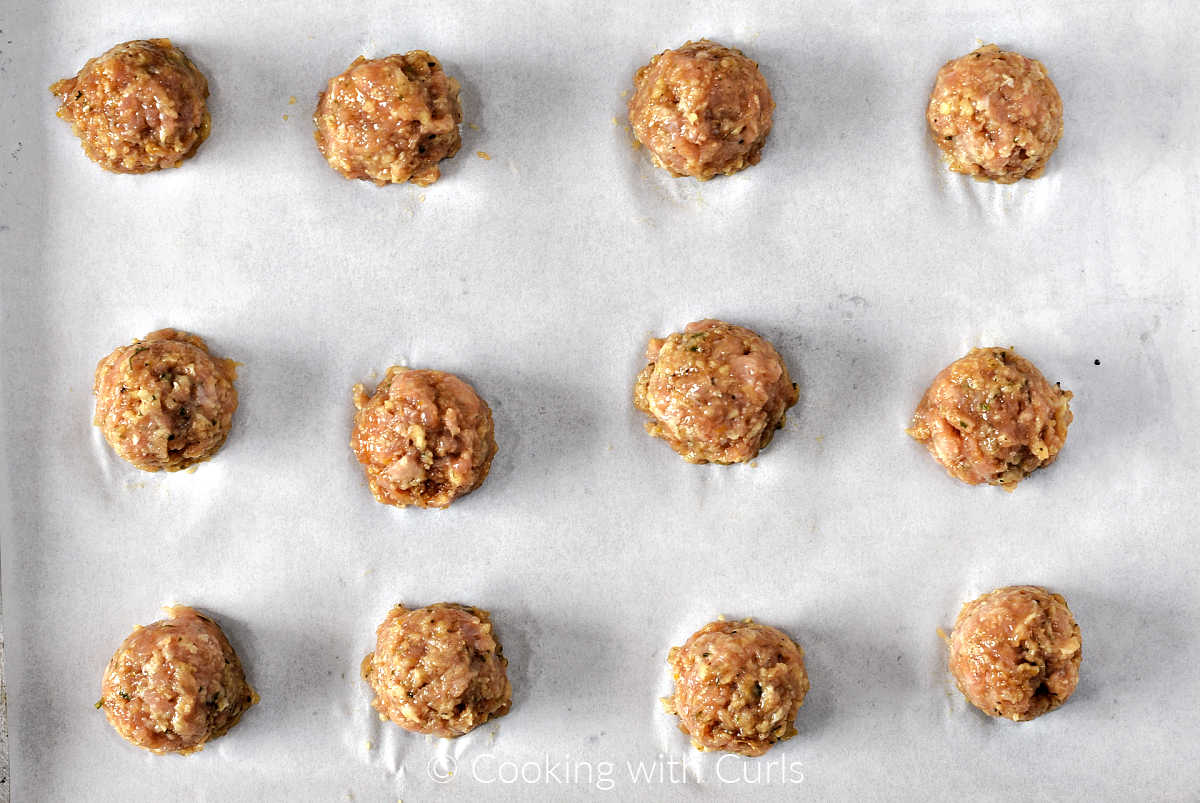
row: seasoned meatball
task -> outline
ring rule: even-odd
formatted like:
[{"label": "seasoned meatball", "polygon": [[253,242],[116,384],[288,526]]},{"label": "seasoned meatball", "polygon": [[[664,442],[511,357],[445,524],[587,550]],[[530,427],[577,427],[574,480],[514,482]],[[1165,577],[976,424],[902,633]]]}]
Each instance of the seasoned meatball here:
[{"label": "seasoned meatball", "polygon": [[1064,444],[1073,416],[1067,404],[1074,394],[1048,382],[1032,363],[1007,348],[976,348],[944,369],[934,380],[917,407],[908,434],[925,445],[933,457],[946,468],[950,475],[969,484],[989,483],[1011,491],[1032,472],[1053,462]]},{"label": "seasoned meatball", "polygon": [[704,181],[719,173],[729,175],[757,163],[772,125],[774,101],[757,64],[738,51],[705,39],[657,55],[634,75],[634,92],[628,104],[629,120],[636,138],[648,149],[654,163],[676,176],[688,175]]},{"label": "seasoned meatball", "polygon": [[94,390],[97,399],[94,421],[118,456],[144,471],[177,471],[214,456],[228,437],[239,398],[234,387],[236,362],[211,356],[201,337],[173,329],[162,329],[115,350],[100,361],[96,370]]},{"label": "seasoned meatball", "polygon": [[1063,597],[1036,586],[1013,586],[998,589],[965,604],[959,614],[949,642],[949,668],[959,688],[969,702],[988,715],[1019,721],[1031,720],[1062,705],[1076,689],[1081,658],[1081,632]]},{"label": "seasoned meatball", "polygon": [[1063,110],[1060,96],[1041,63],[993,45],[986,45],[971,53],[949,62],[939,70],[927,110],[927,119],[933,139],[940,149],[951,170],[1000,183],[1012,183],[1023,178],[1036,178],[1041,176],[1063,133]]},{"label": "seasoned meatball", "polygon": [[380,185],[410,181],[423,187],[432,184],[440,178],[439,161],[456,155],[461,143],[459,124],[462,119],[458,82],[445,74],[438,60],[423,50],[371,60],[359,56],[346,71],[332,78],[319,99],[314,116],[316,143],[329,164],[347,178],[371,180]]},{"label": "seasoned meatball", "polygon": [[510,710],[512,689],[506,674],[507,662],[495,637],[487,610],[447,602],[413,610],[397,605],[378,628],[376,649],[362,661],[362,675],[376,695],[372,703],[381,716],[408,730],[448,738],[462,736],[491,719],[505,715]]},{"label": "seasoned meatball", "polygon": [[781,358],[771,344],[749,329],[715,320],[704,320],[688,324],[683,333],[675,333],[664,339],[651,339],[646,351],[647,364],[636,380],[633,404],[652,418],[645,425],[647,432],[663,439],[688,462],[725,464],[748,461],[770,442],[776,429],[783,427],[787,409],[797,402],[799,394]]},{"label": "seasoned meatball", "polygon": [[364,469],[372,492],[378,502],[403,507],[410,506],[443,508],[479,487],[485,479],[497,450],[491,409],[468,383],[451,374],[433,370],[415,370],[393,365],[368,399],[361,383],[353,388],[357,411],[350,445]]},{"label": "seasoned meatball", "polygon": [[107,666],[102,685],[102,698],[98,705],[121,736],[136,746],[158,753],[189,753],[201,749],[205,743],[226,733],[250,706],[258,702],[258,696],[245,679],[241,662],[220,628],[212,620],[185,606],[167,608],[168,618],[134,630],[120,646]]},{"label": "seasoned meatball", "polygon": [[179,165],[195,152],[210,132],[210,117],[206,103],[209,92],[206,78],[168,38],[128,41],[87,62],[76,76],[59,80],[49,90],[61,100],[58,116],[71,123],[88,157],[109,171],[121,173],[144,173]]},{"label": "seasoned meatball", "polygon": [[678,716],[680,730],[689,735],[694,746],[701,751],[718,750],[749,756],[760,756],[778,741],[788,739],[797,732],[793,723],[810,687],[802,649],[780,630],[747,619],[739,622],[720,620],[709,623],[691,636],[682,647],[672,647],[668,657],[674,680],[674,694],[662,701],[667,712]]}]

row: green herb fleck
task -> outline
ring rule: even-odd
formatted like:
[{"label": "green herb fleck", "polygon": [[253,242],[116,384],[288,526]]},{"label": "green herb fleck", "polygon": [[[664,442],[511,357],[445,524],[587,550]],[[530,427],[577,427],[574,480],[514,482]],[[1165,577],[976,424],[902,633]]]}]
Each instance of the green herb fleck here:
[{"label": "green herb fleck", "polygon": [[133,358],[143,351],[148,350],[149,346],[144,345],[139,347],[130,355],[129,360],[129,366],[130,370],[133,370]]}]

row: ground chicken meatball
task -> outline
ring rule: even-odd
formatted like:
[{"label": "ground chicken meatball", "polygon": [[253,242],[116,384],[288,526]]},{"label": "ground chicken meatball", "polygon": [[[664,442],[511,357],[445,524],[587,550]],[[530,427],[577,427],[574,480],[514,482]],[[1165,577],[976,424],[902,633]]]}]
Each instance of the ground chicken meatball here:
[{"label": "ground chicken meatball", "polygon": [[672,647],[668,657],[675,683],[673,696],[661,700],[667,712],[678,716],[680,730],[689,735],[698,750],[719,750],[749,756],[763,755],[775,742],[789,738],[797,732],[793,724],[810,686],[805,667],[803,650],[778,629],[748,620],[737,622],[721,620],[711,622],[692,635],[682,647]]},{"label": "ground chicken meatball", "polygon": [[118,456],[144,471],[178,471],[214,456],[228,437],[239,399],[233,384],[237,374],[235,361],[211,356],[201,337],[173,329],[162,329],[117,349],[101,360],[96,369],[94,392],[97,398],[94,421]]},{"label": "ground chicken meatball", "polygon": [[354,387],[354,403],[357,409],[350,445],[364,469],[372,492],[378,502],[392,505],[443,508],[479,487],[489,473],[491,462],[498,450],[490,408],[466,382],[451,374],[433,370],[415,370],[393,365],[368,399],[361,383]]},{"label": "ground chicken meatball", "polygon": [[1081,632],[1063,597],[1036,586],[1013,586],[998,589],[965,604],[959,614],[949,642],[949,668],[959,688],[969,702],[988,715],[1019,721],[1031,720],[1062,705],[1076,689],[1081,658]]},{"label": "ground chicken meatball", "polygon": [[703,39],[657,55],[634,75],[634,92],[628,104],[629,121],[635,136],[650,152],[653,162],[676,176],[688,175],[704,181],[719,173],[730,175],[758,162],[773,121],[774,101],[758,66],[739,51]]},{"label": "ground chicken meatball", "polygon": [[250,706],[258,702],[258,696],[245,679],[241,662],[220,628],[212,620],[185,606],[167,608],[168,618],[134,630],[121,645],[108,664],[102,684],[102,698],[98,705],[121,736],[136,746],[158,753],[189,753],[201,749],[205,743],[226,733]]},{"label": "ground chicken meatball", "polygon": [[925,445],[933,457],[946,468],[950,475],[969,484],[989,483],[1011,491],[1032,472],[1053,462],[1064,444],[1073,417],[1068,404],[1074,394],[1048,382],[1032,363],[1006,348],[976,348],[944,369],[934,380],[917,407],[908,434]]},{"label": "ground chicken meatball", "polygon": [[206,103],[209,92],[206,78],[168,38],[130,41],[114,47],[100,57],[89,60],[75,77],[61,79],[49,88],[62,102],[57,116],[71,123],[88,157],[106,169],[117,173],[145,173],[168,167],[176,167],[193,154],[210,132],[210,117]]},{"label": "ground chicken meatball", "polygon": [[781,358],[771,344],[749,329],[715,320],[703,320],[689,324],[682,333],[675,333],[664,339],[651,339],[646,351],[647,365],[635,380],[634,405],[652,418],[645,425],[648,434],[663,439],[688,462],[725,464],[748,461],[770,442],[775,431],[784,425],[787,409],[797,402],[799,394]]},{"label": "ground chicken meatball", "polygon": [[1036,178],[1041,175],[1063,132],[1063,110],[1060,96],[1041,63],[1011,51],[1003,51],[994,45],[986,45],[971,53],[949,62],[939,70],[926,114],[933,139],[941,150],[951,170],[1000,183],[1012,183],[1023,178]]},{"label": "ground chicken meatball", "polygon": [[440,179],[439,161],[456,155],[461,143],[459,124],[462,119],[458,82],[445,74],[438,60],[426,52],[419,50],[372,60],[358,57],[346,71],[331,79],[325,92],[320,96],[314,116],[316,143],[331,166],[347,178],[371,180],[380,186],[408,181],[425,187]]},{"label": "ground chicken meatball", "polygon": [[495,637],[487,610],[450,603],[439,603],[412,611],[397,605],[378,628],[376,649],[362,660],[362,675],[376,695],[372,703],[381,716],[408,730],[448,738],[462,736],[491,719],[505,715],[510,710],[512,689],[506,673],[507,662]]}]

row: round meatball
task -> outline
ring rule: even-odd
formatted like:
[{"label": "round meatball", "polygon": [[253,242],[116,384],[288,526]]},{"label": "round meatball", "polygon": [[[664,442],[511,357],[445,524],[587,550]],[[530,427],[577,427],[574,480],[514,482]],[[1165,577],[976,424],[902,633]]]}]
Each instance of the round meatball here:
[{"label": "round meatball", "polygon": [[662,701],[667,712],[678,716],[680,729],[691,737],[692,743],[700,751],[717,750],[752,756],[762,755],[777,741],[788,739],[797,732],[793,723],[810,687],[802,649],[780,630],[747,619],[740,622],[720,620],[709,623],[691,636],[682,647],[672,647],[668,659],[674,679],[674,694]]},{"label": "round meatball", "polygon": [[347,178],[370,180],[380,185],[410,181],[423,187],[432,184],[440,178],[438,161],[455,156],[461,145],[459,125],[462,119],[458,82],[445,74],[438,60],[423,50],[371,60],[359,56],[346,71],[332,78],[319,99],[314,116],[316,143],[329,164]]},{"label": "round meatball", "polygon": [[751,460],[770,442],[775,431],[784,425],[787,409],[797,402],[799,394],[781,358],[771,344],[749,329],[716,320],[704,320],[688,324],[683,333],[675,333],[664,339],[651,339],[646,351],[647,364],[636,380],[633,404],[652,418],[645,425],[648,434],[663,439],[688,462],[726,464]]},{"label": "round meatball", "polygon": [[773,121],[774,101],[757,64],[738,51],[705,39],[657,55],[634,75],[634,92],[628,104],[629,120],[636,138],[650,151],[653,162],[676,176],[688,175],[705,181],[717,174],[732,174],[758,162]]},{"label": "round meatball", "polygon": [[933,139],[941,150],[951,170],[1000,183],[1012,183],[1023,178],[1036,178],[1041,175],[1063,132],[1063,111],[1060,96],[1041,63],[1014,52],[1000,50],[996,45],[986,45],[971,53],[949,62],[939,70],[927,110],[927,119]]},{"label": "round meatball", "polygon": [[233,383],[237,374],[235,361],[211,356],[201,337],[173,329],[162,329],[113,351],[98,363],[95,378],[96,407],[94,421],[118,456],[143,471],[177,471],[213,457],[227,439],[239,400]]},{"label": "round meatball", "polygon": [[1034,365],[1008,348],[976,348],[938,374],[918,405],[907,434],[924,443],[932,456],[954,477],[969,484],[989,483],[1011,491],[1029,474],[1055,460],[1065,441],[1073,417],[1068,404],[1073,395],[1056,384],[1051,386]]},{"label": "round meatball", "polygon": [[354,387],[354,402],[357,409],[350,445],[364,469],[372,492],[378,502],[392,505],[443,508],[479,487],[487,476],[497,450],[491,409],[468,383],[451,374],[433,370],[415,370],[393,365],[368,399],[361,383]]},{"label": "round meatball", "polygon": [[258,702],[258,696],[246,681],[240,660],[220,628],[212,620],[185,606],[167,608],[168,618],[134,630],[120,646],[107,666],[102,685],[102,699],[98,704],[119,734],[133,745],[158,753],[189,753],[201,749],[205,743],[224,734],[237,723],[247,709]]},{"label": "round meatball", "polygon": [[49,88],[60,100],[59,117],[71,123],[88,157],[107,170],[120,173],[144,173],[179,165],[193,154],[210,133],[210,117],[206,103],[209,92],[206,79],[193,64],[168,38],[132,41],[117,45],[98,58],[90,59],[76,76],[58,81]]},{"label": "round meatball", "polygon": [[1031,720],[1062,705],[1076,689],[1081,658],[1081,632],[1063,597],[1036,586],[1013,586],[998,589],[965,604],[959,614],[949,642],[949,668],[966,700],[988,715],[1018,721]]},{"label": "round meatball", "polygon": [[495,637],[487,610],[451,603],[439,603],[412,611],[397,605],[378,628],[376,650],[363,658],[362,675],[376,695],[372,703],[381,716],[408,730],[448,738],[456,738],[509,711],[513,689],[506,675],[507,662]]}]

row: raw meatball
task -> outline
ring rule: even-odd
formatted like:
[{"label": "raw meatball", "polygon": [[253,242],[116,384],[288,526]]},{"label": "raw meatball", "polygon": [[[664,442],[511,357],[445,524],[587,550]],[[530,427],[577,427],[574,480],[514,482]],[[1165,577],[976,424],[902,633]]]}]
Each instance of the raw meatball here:
[{"label": "raw meatball", "polygon": [[680,730],[689,735],[698,750],[719,750],[749,756],[763,755],[775,742],[789,738],[797,732],[793,723],[810,687],[802,649],[780,630],[747,619],[740,622],[712,621],[690,637],[682,647],[672,647],[668,657],[675,684],[673,696],[662,700],[666,712],[678,715]]},{"label": "raw meatball", "polygon": [[640,373],[635,384],[634,405],[652,418],[644,426],[651,435],[663,439],[688,462],[725,464],[750,460],[770,442],[776,429],[783,427],[787,409],[798,401],[798,387],[791,382],[786,366],[772,345],[749,329],[715,320],[703,320],[689,324],[682,333],[675,333],[664,339],[651,339],[646,351],[647,366]]},{"label": "raw meatball", "polygon": [[210,132],[210,117],[206,103],[209,92],[206,78],[168,38],[132,41],[117,45],[98,58],[90,59],[75,77],[61,79],[49,88],[62,102],[57,116],[71,122],[87,156],[106,169],[117,173],[145,173],[168,167],[176,167],[194,153]]},{"label": "raw meatball", "polygon": [[938,374],[917,407],[908,434],[925,445],[933,457],[946,468],[950,475],[971,485],[986,483],[1011,491],[1032,472],[1053,462],[1064,444],[1073,417],[1068,404],[1074,394],[1048,382],[1032,363],[1006,348],[976,348]]},{"label": "raw meatball", "polygon": [[220,628],[213,621],[185,605],[167,608],[168,618],[134,630],[121,645],[109,663],[104,676],[100,704],[112,726],[131,744],[158,753],[188,753],[200,750],[205,743],[226,733],[250,706],[258,702],[258,696],[245,679],[241,662]]},{"label": "raw meatball", "polygon": [[371,703],[381,715],[407,730],[449,738],[462,736],[491,719],[505,715],[510,710],[512,689],[506,674],[507,662],[493,634],[488,611],[451,603],[439,603],[412,611],[396,605],[377,630],[377,647],[362,662],[362,674],[377,696]]},{"label": "raw meatball", "polygon": [[676,176],[687,175],[706,181],[718,173],[732,174],[758,162],[773,121],[774,101],[758,66],[739,51],[703,39],[657,55],[634,75],[634,93],[628,104],[629,119],[636,138],[650,151],[653,162]]},{"label": "raw meatball", "polygon": [[446,75],[438,61],[427,52],[418,50],[374,60],[358,57],[345,72],[331,79],[325,92],[321,94],[314,117],[316,143],[331,166],[347,178],[372,180],[379,185],[409,181],[426,187],[440,178],[439,161],[456,155],[461,143],[459,127],[462,117],[458,82]]},{"label": "raw meatball", "polygon": [[368,399],[361,383],[353,388],[357,412],[350,445],[364,469],[372,492],[378,502],[402,507],[409,506],[443,508],[479,487],[486,478],[497,449],[491,410],[468,383],[451,374],[433,370],[415,370],[393,365]]},{"label": "raw meatball", "polygon": [[1012,183],[1022,178],[1036,178],[1041,175],[1063,132],[1063,111],[1060,96],[1041,63],[1011,51],[1003,51],[994,45],[986,45],[971,53],[949,62],[939,70],[927,110],[927,118],[933,139],[941,150],[951,170],[1000,183]]},{"label": "raw meatball", "polygon": [[1081,658],[1080,630],[1063,597],[1036,586],[1013,586],[998,589],[964,605],[958,616],[949,644],[949,668],[966,699],[986,714],[1018,721],[1031,720],[1062,705],[1076,689]]},{"label": "raw meatball", "polygon": [[99,362],[95,377],[96,407],[94,421],[118,456],[144,471],[177,471],[214,456],[229,435],[239,398],[233,384],[237,374],[235,361],[211,356],[204,341],[195,335],[169,328],[157,331],[114,351]]}]

